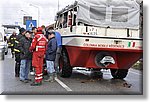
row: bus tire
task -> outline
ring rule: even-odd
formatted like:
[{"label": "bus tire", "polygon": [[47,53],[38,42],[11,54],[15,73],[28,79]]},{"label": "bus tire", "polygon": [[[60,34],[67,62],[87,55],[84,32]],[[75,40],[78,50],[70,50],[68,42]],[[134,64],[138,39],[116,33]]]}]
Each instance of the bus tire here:
[{"label": "bus tire", "polygon": [[64,78],[68,78],[71,77],[72,73],[72,66],[71,68],[69,57],[67,51],[65,47],[62,48],[62,53],[61,58],[62,68],[60,68],[60,76]]},{"label": "bus tire", "polygon": [[111,73],[111,75],[112,75],[114,79],[122,79],[126,77],[128,73],[128,69],[110,69]]}]

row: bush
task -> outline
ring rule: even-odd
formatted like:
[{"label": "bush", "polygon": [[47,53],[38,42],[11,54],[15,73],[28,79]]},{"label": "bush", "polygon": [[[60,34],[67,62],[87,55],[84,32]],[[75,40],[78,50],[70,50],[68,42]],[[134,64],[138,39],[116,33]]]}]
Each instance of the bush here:
[{"label": "bush", "polygon": [[138,61],[131,67],[138,70],[143,70],[143,60],[142,59]]}]

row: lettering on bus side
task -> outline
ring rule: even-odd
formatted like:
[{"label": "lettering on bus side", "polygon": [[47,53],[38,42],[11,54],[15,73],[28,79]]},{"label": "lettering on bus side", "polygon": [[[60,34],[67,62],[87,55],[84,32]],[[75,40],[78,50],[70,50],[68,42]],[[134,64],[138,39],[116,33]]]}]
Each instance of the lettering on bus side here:
[{"label": "lettering on bus side", "polygon": [[125,46],[124,45],[120,45],[110,44],[96,44],[88,43],[84,43],[83,46],[86,47],[92,47],[105,48],[124,48]]}]

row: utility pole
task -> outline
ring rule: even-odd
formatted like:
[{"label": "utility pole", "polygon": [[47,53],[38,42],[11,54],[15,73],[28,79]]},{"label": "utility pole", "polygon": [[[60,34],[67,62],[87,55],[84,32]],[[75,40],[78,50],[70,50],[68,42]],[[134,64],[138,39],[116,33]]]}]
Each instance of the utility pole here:
[{"label": "utility pole", "polygon": [[58,12],[59,10],[59,0],[58,1]]},{"label": "utility pole", "polygon": [[31,4],[29,5],[32,6],[38,9],[38,26],[41,26],[39,25],[40,17],[40,8],[38,6]]}]

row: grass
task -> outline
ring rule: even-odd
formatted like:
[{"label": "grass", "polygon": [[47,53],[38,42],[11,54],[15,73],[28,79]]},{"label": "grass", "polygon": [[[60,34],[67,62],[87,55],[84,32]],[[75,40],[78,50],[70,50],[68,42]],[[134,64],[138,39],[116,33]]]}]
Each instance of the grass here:
[{"label": "grass", "polygon": [[138,70],[143,70],[143,60],[142,59],[138,61],[131,67]]}]

